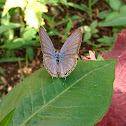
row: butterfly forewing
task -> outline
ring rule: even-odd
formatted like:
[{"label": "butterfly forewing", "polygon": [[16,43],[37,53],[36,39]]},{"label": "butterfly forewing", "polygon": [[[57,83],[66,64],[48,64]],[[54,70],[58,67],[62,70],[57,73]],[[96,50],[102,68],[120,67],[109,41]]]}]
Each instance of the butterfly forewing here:
[{"label": "butterfly forewing", "polygon": [[55,50],[53,45],[48,35],[45,31],[43,27],[41,25],[39,29],[39,33],[40,39],[41,47],[43,54],[46,54],[55,55]]},{"label": "butterfly forewing", "polygon": [[49,37],[45,31],[44,28],[40,26],[39,31],[40,41],[41,45],[41,49],[43,53],[43,62],[45,67],[52,77],[57,77],[58,76],[57,71],[57,63],[55,57],[55,50],[51,41]]},{"label": "butterfly forewing", "polygon": [[66,41],[61,49],[60,54],[63,55],[76,55],[78,53],[79,49],[82,39],[82,33],[80,28],[79,28],[75,31],[74,31]]},{"label": "butterfly forewing", "polygon": [[73,33],[72,34],[67,40],[64,44],[62,48],[61,47],[60,55],[61,59],[60,57],[59,67],[60,73],[59,71],[59,76],[61,77],[65,77],[69,75],[76,65],[77,60],[75,56],[78,52],[79,50],[80,45],[82,40],[82,33],[80,28],[79,28]]}]

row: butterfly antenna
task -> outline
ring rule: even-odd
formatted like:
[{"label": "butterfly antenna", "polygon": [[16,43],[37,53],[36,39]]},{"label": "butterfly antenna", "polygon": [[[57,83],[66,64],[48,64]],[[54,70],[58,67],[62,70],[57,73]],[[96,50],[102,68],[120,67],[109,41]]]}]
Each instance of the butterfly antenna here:
[{"label": "butterfly antenna", "polygon": [[52,84],[54,84],[54,81],[52,76]]}]

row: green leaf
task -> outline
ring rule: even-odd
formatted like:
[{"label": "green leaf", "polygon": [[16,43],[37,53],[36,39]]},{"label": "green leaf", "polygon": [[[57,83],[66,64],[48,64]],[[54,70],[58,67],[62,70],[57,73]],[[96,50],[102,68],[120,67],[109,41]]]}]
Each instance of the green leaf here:
[{"label": "green leaf", "polygon": [[122,5],[122,0],[109,0],[109,4],[112,9],[116,11],[118,11]]},{"label": "green leaf", "polygon": [[126,5],[125,5],[120,8],[120,13],[126,13]]},{"label": "green leaf", "polygon": [[6,75],[3,69],[2,68],[1,66],[0,68],[0,73],[5,76],[6,76]]},{"label": "green leaf", "polygon": [[96,39],[98,40],[96,41],[101,42],[101,45],[108,46],[112,46],[115,40],[115,38],[113,37],[103,36],[103,38]]},{"label": "green leaf", "polygon": [[106,21],[112,20],[113,18],[119,15],[119,13],[117,12],[112,12],[108,14],[105,20]]},{"label": "green leaf", "polygon": [[78,124],[81,126],[85,125],[86,126],[92,126],[98,122],[102,118],[109,108],[113,92],[113,85],[115,69],[115,65],[117,60],[111,59],[112,60],[98,61],[86,61],[82,60],[78,61],[77,65],[73,72],[68,76],[65,82],[63,78],[56,78],[55,77],[53,81],[52,78],[45,68],[43,68],[35,72],[30,76],[24,79],[24,81],[19,84],[12,89],[8,94],[1,102],[0,107],[0,120],[4,118],[6,114],[10,112],[15,106],[16,108],[13,118],[13,122],[12,126],[28,126],[32,125],[47,126],[78,126]]},{"label": "green leaf", "polygon": [[72,7],[75,8],[76,8],[83,11],[87,11],[87,7],[84,5],[80,6],[79,4],[75,4],[71,2],[68,2],[67,5]]},{"label": "green leaf", "polygon": [[70,19],[69,22],[67,24],[65,31],[65,35],[68,33],[72,26],[72,21]]},{"label": "green leaf", "polygon": [[11,111],[1,120],[0,125],[1,126],[10,126],[10,125],[12,121],[13,116],[15,109],[15,108]]},{"label": "green leaf", "polygon": [[7,62],[16,62],[20,60],[21,61],[26,59],[19,57],[13,57],[11,58],[4,58],[0,59],[0,63]]},{"label": "green leaf", "polygon": [[111,10],[109,10],[111,9],[99,12],[99,18],[102,19],[106,18],[109,13],[110,15]]},{"label": "green leaf", "polygon": [[30,61],[32,61],[34,57],[34,52],[33,48],[29,47],[27,48],[26,49],[26,53]]},{"label": "green leaf", "polygon": [[116,16],[109,20],[100,22],[99,25],[100,26],[104,27],[113,26],[122,26],[126,25],[126,14],[124,13],[122,14],[120,14]]},{"label": "green leaf", "polygon": [[60,3],[66,6],[67,6],[67,0],[59,0]]},{"label": "green leaf", "polygon": [[8,25],[4,25],[0,26],[0,34],[1,34],[6,31],[10,29],[17,28],[21,26],[21,24],[15,23],[11,23]]},{"label": "green leaf", "polygon": [[86,41],[90,39],[91,37],[91,33],[89,32],[85,32],[84,37],[84,41]]},{"label": "green leaf", "polygon": [[90,25],[91,30],[92,30],[96,29],[97,25],[97,20],[93,21]]},{"label": "green leaf", "polygon": [[27,30],[23,33],[23,38],[28,41],[29,40],[31,40],[36,37],[36,35],[37,31],[33,28],[31,28]]},{"label": "green leaf", "polygon": [[100,0],[93,0],[92,2],[92,6],[99,1]]},{"label": "green leaf", "polygon": [[69,19],[68,15],[67,14],[63,20],[58,22],[53,25],[54,27],[61,24],[66,23]]},{"label": "green leaf", "polygon": [[74,20],[82,18],[81,17],[77,15],[73,15],[72,17],[71,15],[71,20]]},{"label": "green leaf", "polygon": [[35,46],[39,46],[36,44],[40,42],[37,40],[26,41],[22,38],[18,38],[16,39],[11,42],[5,44],[1,46],[0,47],[1,48],[14,49],[22,48],[32,46],[32,45]]}]

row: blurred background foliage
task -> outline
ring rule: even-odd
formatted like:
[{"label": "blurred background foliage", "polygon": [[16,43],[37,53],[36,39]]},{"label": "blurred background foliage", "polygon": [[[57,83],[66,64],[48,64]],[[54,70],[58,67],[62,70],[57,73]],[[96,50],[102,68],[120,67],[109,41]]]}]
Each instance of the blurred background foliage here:
[{"label": "blurred background foliage", "polygon": [[[0,64],[2,64],[0,67],[0,76],[6,76],[6,73],[2,67],[3,65],[3,63],[14,62],[18,61],[19,69],[21,69],[21,61],[23,60],[28,68],[29,61],[33,61],[36,55],[36,51],[35,53],[36,47],[40,52],[40,42],[38,34],[39,26],[42,25],[46,30],[48,34],[52,39],[54,45],[56,49],[60,49],[63,43],[73,31],[77,28],[81,26],[84,28],[85,32],[81,49],[80,50],[81,55],[88,52],[89,49],[96,51],[96,56],[97,54],[99,58],[99,56],[97,52],[102,51],[102,52],[109,51],[112,47],[115,40],[118,32],[120,32],[122,28],[125,28],[126,24],[126,1],[124,0],[79,0],[75,1],[69,0],[5,0],[0,0],[0,17],[1,15],[0,22],[1,26],[0,27]],[[21,70],[21,80],[23,80],[24,76]],[[20,55],[21,52],[24,55]],[[0,83],[3,83],[3,79],[2,81]]]}]

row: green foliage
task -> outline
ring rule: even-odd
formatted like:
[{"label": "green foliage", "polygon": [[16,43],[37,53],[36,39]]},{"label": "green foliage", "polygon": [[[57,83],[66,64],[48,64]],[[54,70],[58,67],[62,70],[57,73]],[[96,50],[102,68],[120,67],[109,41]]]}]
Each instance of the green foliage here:
[{"label": "green foliage", "polygon": [[121,0],[109,0],[109,4],[110,6],[113,10],[118,11],[121,7],[123,4]]},{"label": "green foliage", "polygon": [[90,26],[85,25],[84,27],[83,27],[85,32],[84,36],[84,40],[83,41],[88,43],[89,44],[93,45],[94,46],[97,46],[95,45],[94,45],[93,44],[90,40],[92,36],[93,36],[97,38],[97,33],[98,31],[96,27],[97,27],[97,20],[93,21],[90,25]]},{"label": "green foliage", "polygon": [[[66,8],[72,7],[79,10],[86,12],[90,18],[92,20],[93,9],[91,8],[99,1],[97,0],[89,0],[87,1],[87,5],[83,4],[83,0],[80,4],[75,4],[74,2],[70,2],[66,0],[53,0],[55,1],[47,0],[30,0],[32,1],[24,0],[19,0],[18,2],[15,0],[8,0],[5,2],[3,2],[3,6],[5,3],[4,9],[2,5],[3,10],[1,20],[0,33],[2,36],[1,40],[2,44],[0,46],[1,47],[3,52],[2,59],[8,58],[10,58],[6,60],[11,61],[10,59],[16,58],[13,50],[24,49],[25,47],[26,51],[26,55],[27,55],[29,60],[32,60],[34,56],[33,49],[31,49],[31,47],[38,46],[40,46],[38,32],[37,34],[39,25],[43,25],[44,23],[44,18],[48,25],[48,28],[45,24],[44,26],[45,28],[48,34],[48,35],[52,36],[57,35],[61,37],[66,40],[68,37],[69,32],[73,27],[73,23],[76,19],[82,25],[85,19],[83,17],[82,19],[80,15],[75,15],[69,16],[69,13],[66,13],[65,18],[60,21],[56,22],[56,15],[54,15],[50,16],[49,14],[45,14],[48,10],[48,9],[45,4],[50,4],[54,6],[57,6],[61,12],[62,13],[66,12],[62,6],[66,6]],[[83,42],[84,41],[96,48],[104,45],[108,46],[112,46],[113,41],[115,36],[107,37],[109,36],[103,36],[100,38],[97,37],[99,37],[97,33],[98,33],[97,26],[101,27],[110,26],[122,26],[126,25],[125,20],[126,15],[125,17],[126,6],[124,5],[123,4],[121,0],[116,0],[114,3],[113,0],[106,0],[106,2],[110,5],[111,9],[106,10],[99,13],[99,17],[103,20],[102,21],[98,23],[98,21],[92,21],[93,22],[88,26],[89,25],[84,25],[84,27],[85,33]],[[61,34],[56,28],[60,26],[61,24],[65,29],[64,34]],[[22,20],[21,18],[15,23],[12,22],[12,19],[17,15],[22,17]],[[98,42],[100,42],[100,45],[98,45],[91,41],[91,37],[96,39],[98,38]],[[9,56],[8,57],[9,52],[11,52]],[[12,51],[5,50],[8,49]],[[28,51],[29,49],[30,47],[30,51]]]},{"label": "green foliage", "polygon": [[90,126],[96,124],[103,116],[107,111],[110,105],[111,100],[113,92],[113,85],[115,69],[115,65],[117,60],[93,61],[79,61],[75,69],[67,78],[65,82],[63,78],[54,78],[52,85],[52,79],[50,75],[47,71],[43,68],[37,71],[27,78],[8,93],[8,95],[1,101],[0,108],[0,122],[15,106],[16,108],[13,117],[13,126],[30,125],[39,125],[62,126],[73,125],[71,126],[83,125]]},{"label": "green foliage", "polygon": [[1,66],[0,68],[0,73],[5,76],[6,76],[6,75],[3,69],[2,68]]},{"label": "green foliage", "polygon": [[32,61],[34,57],[34,52],[33,48],[29,47],[27,48],[26,49],[26,53],[30,61]]},{"label": "green foliage", "polygon": [[13,116],[15,109],[15,108],[7,114],[0,122],[0,126],[10,126],[10,125],[12,121]]},{"label": "green foliage", "polygon": [[4,58],[0,59],[0,63],[7,62],[16,62],[20,60],[21,61],[26,59],[24,58],[17,57],[13,57],[11,58]]},{"label": "green foliage", "polygon": [[109,46],[112,47],[113,45],[113,43],[115,39],[115,37],[102,36],[104,37],[97,39],[98,42],[101,42],[101,45],[105,46]]},{"label": "green foliage", "polygon": [[44,21],[41,16],[43,12],[47,12],[48,11],[46,6],[35,0],[29,0],[31,1],[25,0],[17,0],[19,1],[15,0],[7,0],[5,4],[5,5],[2,16],[5,16],[10,9],[13,8],[19,7],[23,10],[25,15],[24,16],[24,20],[27,22],[25,23],[31,27],[38,28],[39,26],[44,24]]},{"label": "green foliage", "polygon": [[101,19],[105,18],[105,20],[100,22],[99,25],[101,27],[116,26],[122,26],[126,25],[126,21],[125,23],[126,18],[125,14],[126,10],[126,5],[123,5],[122,0],[111,0],[107,1],[107,2],[113,10],[113,11],[108,10],[106,11],[100,12],[100,15],[99,15]]},{"label": "green foliage", "polygon": [[13,23],[8,24],[10,25],[4,25],[0,26],[0,34],[1,34],[6,31],[10,29],[12,29],[16,28],[21,27],[21,24]]},{"label": "green foliage", "polygon": [[27,29],[26,27],[24,34],[23,32],[23,36],[24,40],[29,41],[35,38],[36,36],[37,31],[33,28],[29,28]]},{"label": "green foliage", "polygon": [[122,13],[118,14],[115,12],[116,13],[111,13],[111,15],[110,19],[106,19],[105,21],[99,23],[99,26],[102,27],[115,26],[122,26],[126,25],[126,17],[125,13]]}]

